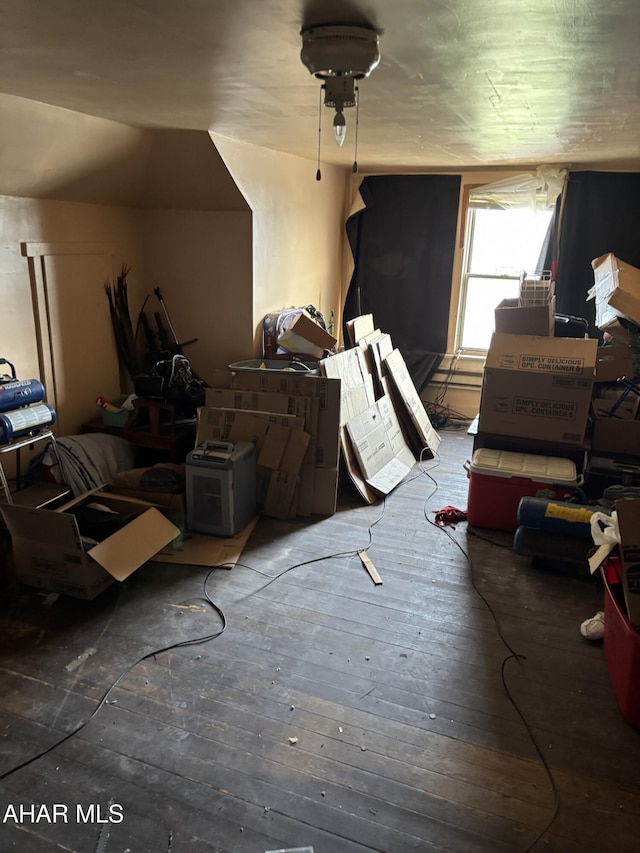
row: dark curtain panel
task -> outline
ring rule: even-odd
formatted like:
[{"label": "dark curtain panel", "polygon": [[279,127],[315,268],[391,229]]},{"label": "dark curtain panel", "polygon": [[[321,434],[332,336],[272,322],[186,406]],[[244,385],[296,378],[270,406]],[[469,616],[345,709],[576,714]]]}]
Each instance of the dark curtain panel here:
[{"label": "dark curtain panel", "polygon": [[601,255],[611,252],[632,266],[640,267],[640,173],[570,172],[561,221],[556,282],[556,310],[560,313],[583,317],[588,321],[591,336],[599,338],[600,334],[595,325],[595,310],[593,300],[586,302],[587,290],[595,283],[591,261]]},{"label": "dark curtain panel", "polygon": [[460,176],[378,176],[364,178],[360,190],[366,208],[349,218],[346,228],[355,264],[355,268],[345,302],[344,321],[370,312],[378,329],[390,334],[393,343],[402,353],[415,385],[419,391],[426,385],[440,363],[446,350],[460,184]]}]

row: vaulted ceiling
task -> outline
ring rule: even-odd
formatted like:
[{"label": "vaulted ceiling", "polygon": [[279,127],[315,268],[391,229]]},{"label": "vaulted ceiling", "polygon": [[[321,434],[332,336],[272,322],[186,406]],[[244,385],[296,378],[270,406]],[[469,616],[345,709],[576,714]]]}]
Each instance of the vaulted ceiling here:
[{"label": "vaulted ceiling", "polygon": [[[317,153],[320,84],[300,62],[301,27],[339,22],[367,24],[379,30],[381,63],[360,85],[359,162],[361,170],[380,171],[475,168],[489,166],[559,163],[569,166],[596,163],[624,164],[640,161],[640,7],[637,0],[351,0],[65,0],[0,0],[0,91],[141,127],[213,130],[223,135],[315,160]],[[333,112],[323,107],[322,161],[350,166],[353,160],[353,110],[347,110],[348,140],[340,150],[329,133]]]}]

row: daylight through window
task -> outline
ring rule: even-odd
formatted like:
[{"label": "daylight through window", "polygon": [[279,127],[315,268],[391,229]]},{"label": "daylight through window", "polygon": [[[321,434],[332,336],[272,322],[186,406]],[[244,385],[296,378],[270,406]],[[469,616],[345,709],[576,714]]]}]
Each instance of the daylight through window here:
[{"label": "daylight through window", "polygon": [[456,345],[457,352],[482,353],[488,349],[495,322],[494,309],[504,298],[517,298],[521,271],[533,272],[537,270],[541,252],[554,209],[535,210],[530,207],[474,207],[470,205],[468,213]]}]

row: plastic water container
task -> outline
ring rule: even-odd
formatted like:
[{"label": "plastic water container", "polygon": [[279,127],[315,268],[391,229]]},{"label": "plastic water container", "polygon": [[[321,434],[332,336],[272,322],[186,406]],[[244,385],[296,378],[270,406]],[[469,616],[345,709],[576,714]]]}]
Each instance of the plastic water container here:
[{"label": "plastic water container", "polygon": [[575,463],[570,459],[486,448],[479,448],[474,453],[468,469],[469,483],[467,517],[469,526],[515,532],[518,526],[517,512],[520,501],[524,496],[537,496],[540,491],[547,497],[554,497],[561,500],[578,486]]}]

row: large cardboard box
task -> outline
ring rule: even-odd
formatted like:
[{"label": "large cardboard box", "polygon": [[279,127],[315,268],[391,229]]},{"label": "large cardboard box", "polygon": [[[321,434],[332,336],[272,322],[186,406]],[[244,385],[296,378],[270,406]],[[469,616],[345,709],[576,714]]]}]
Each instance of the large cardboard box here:
[{"label": "large cardboard box", "polygon": [[546,305],[526,306],[520,308],[518,299],[503,299],[495,309],[495,331],[501,333],[548,336],[553,337],[555,326],[555,294]]},{"label": "large cardboard box", "polygon": [[592,261],[595,282],[589,293],[589,298],[595,298],[596,324],[599,328],[605,328],[611,324],[615,324],[617,317],[622,316],[636,324],[640,324],[640,269],[632,266],[619,259],[612,252],[599,257]]},{"label": "large cardboard box", "polygon": [[266,372],[257,370],[253,372],[238,372],[232,375],[232,387],[237,390],[278,393],[289,396],[302,396],[318,398],[317,434],[315,444],[315,466],[326,468],[334,468],[338,466],[339,454],[340,396],[340,379],[293,372]]},{"label": "large cardboard box", "polygon": [[122,497],[131,498],[142,501],[157,508],[174,524],[181,529],[185,528],[186,520],[186,499],[184,491],[177,493],[166,493],[144,489],[115,487],[111,484],[104,485],[104,490]]},{"label": "large cardboard box", "polygon": [[[92,599],[114,582],[124,580],[180,534],[180,530],[157,509],[145,502],[113,495],[98,489],[74,499],[55,510],[37,509],[12,504],[2,505],[1,511],[12,540],[15,573],[18,580],[28,585],[85,599]],[[132,517],[126,525],[86,551],[77,521],[70,509],[92,503],[100,503],[115,512]]]},{"label": "large cardboard box", "polygon": [[267,392],[256,392],[240,390],[213,388],[207,388],[205,392],[205,406],[213,408],[234,409],[275,414],[293,415],[304,419],[304,429],[310,436],[310,440],[305,461],[314,461],[316,456],[319,409],[320,408],[318,397],[298,396]]},{"label": "large cardboard box", "polygon": [[401,416],[406,415],[406,425],[411,425],[413,437],[418,439],[414,449],[418,454],[422,452],[422,458],[430,458],[424,455],[424,451],[429,452],[431,456],[435,456],[440,443],[440,437],[433,427],[408,370],[402,354],[398,349],[394,349],[392,353],[384,359],[384,364],[391,383],[394,402]]},{"label": "large cardboard box", "polygon": [[412,468],[398,457],[391,436],[387,430],[384,417],[378,404],[374,403],[369,409],[352,419],[345,425],[359,464],[360,470],[369,486],[381,495],[387,495],[403,480]]},{"label": "large cardboard box", "polygon": [[[290,350],[290,340],[293,335],[296,342],[300,339],[304,342],[302,352],[313,352],[318,351],[321,358],[325,351],[331,350],[337,342],[336,338],[331,335],[310,317],[308,313],[301,311],[293,320],[289,327],[280,337],[277,343]],[[305,343],[312,345],[304,348]]]},{"label": "large cardboard box", "polygon": [[610,406],[612,401],[601,401],[593,400],[592,404],[591,421],[591,435],[590,439],[592,452],[610,454],[614,456],[640,456],[640,419],[629,416],[629,412],[625,410],[619,410],[625,417],[613,417],[602,414],[598,404],[606,402]]},{"label": "large cardboard box", "polygon": [[478,431],[488,433],[582,445],[585,436],[592,392],[598,340],[500,334],[494,332],[486,361],[481,400]]},{"label": "large cardboard box", "polygon": [[623,344],[618,344],[614,345],[610,344],[605,346],[598,347],[595,375],[595,382],[615,382],[622,377],[629,379],[633,378],[632,352],[630,346]]}]

